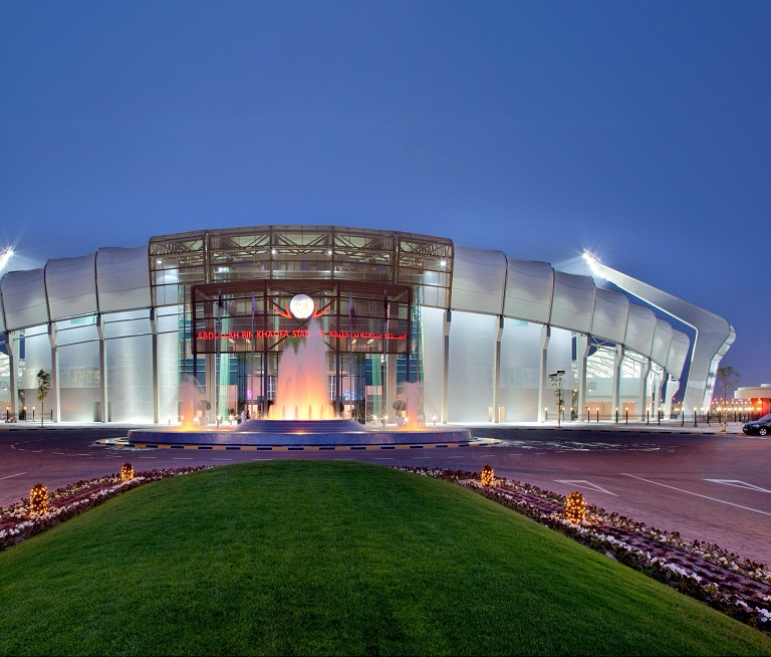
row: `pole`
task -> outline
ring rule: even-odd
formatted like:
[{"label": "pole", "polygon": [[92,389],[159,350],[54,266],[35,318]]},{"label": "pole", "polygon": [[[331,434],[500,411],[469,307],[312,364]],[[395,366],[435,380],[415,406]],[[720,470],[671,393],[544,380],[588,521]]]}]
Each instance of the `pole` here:
[{"label": "pole", "polygon": [[381,374],[381,380],[383,419],[384,417],[383,424],[385,428],[385,420],[387,413],[387,388],[386,369],[387,365],[386,360],[386,343],[387,323],[388,307],[387,290],[384,290],[383,311],[382,351]]},{"label": "pole", "polygon": [[[182,316],[183,336],[182,367],[183,381],[185,380],[186,374],[187,327],[186,322],[186,306],[187,286],[183,286],[183,293]],[[179,414],[179,409],[177,409],[177,414]]]},{"label": "pole", "polygon": [[254,293],[252,290],[252,296],[251,303],[252,307],[251,318],[251,331],[250,338],[251,355],[250,374],[250,378],[248,390],[251,390],[251,400],[246,400],[250,402],[250,407],[253,411],[254,407],[255,390],[254,385],[254,346],[255,342],[254,329],[254,322],[256,311],[256,303]]},{"label": "pole", "polygon": [[[350,335],[349,344],[349,393],[351,397],[352,408],[355,412],[356,420],[360,422],[358,403],[358,384],[357,377],[354,377],[353,343],[354,323],[353,319],[354,313],[352,293],[349,293],[349,331]],[[366,420],[366,411],[365,413],[365,422]]]},{"label": "pole", "polygon": [[221,289],[218,293],[217,311],[215,331],[216,335],[216,348],[214,373],[215,377],[215,422],[218,429],[219,427],[219,373],[220,365],[221,343],[222,315],[222,296]]},{"label": "pole", "polygon": [[[269,399],[268,401],[269,390],[268,375],[269,377],[268,358],[268,342],[266,338],[263,338],[262,362],[263,366],[262,391],[263,395],[262,416],[266,419],[269,415]],[[268,324],[268,308],[267,287],[265,287],[263,293],[263,306],[264,310],[263,317],[263,323],[264,335],[267,334]]]}]

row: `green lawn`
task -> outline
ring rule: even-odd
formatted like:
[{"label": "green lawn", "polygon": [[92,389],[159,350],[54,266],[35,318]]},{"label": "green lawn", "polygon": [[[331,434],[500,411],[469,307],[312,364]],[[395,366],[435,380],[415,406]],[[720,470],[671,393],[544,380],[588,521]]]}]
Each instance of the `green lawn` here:
[{"label": "green lawn", "polygon": [[414,654],[771,654],[770,638],[484,498],[447,483],[386,468],[351,462],[268,461],[222,467],[145,485],[0,554],[0,652],[4,654]]}]

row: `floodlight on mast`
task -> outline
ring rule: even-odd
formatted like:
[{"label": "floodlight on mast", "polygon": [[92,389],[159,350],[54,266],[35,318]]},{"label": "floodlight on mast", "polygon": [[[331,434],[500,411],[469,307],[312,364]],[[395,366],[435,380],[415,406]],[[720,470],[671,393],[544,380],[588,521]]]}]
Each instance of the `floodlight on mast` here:
[{"label": "floodlight on mast", "polygon": [[0,250],[0,273],[4,269],[10,260],[14,253],[13,248],[9,245]]}]

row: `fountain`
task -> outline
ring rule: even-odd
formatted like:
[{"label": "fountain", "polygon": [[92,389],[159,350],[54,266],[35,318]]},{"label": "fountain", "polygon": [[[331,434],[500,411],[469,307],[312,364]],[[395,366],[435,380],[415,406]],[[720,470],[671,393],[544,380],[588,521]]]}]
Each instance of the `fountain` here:
[{"label": "fountain", "polygon": [[[311,320],[307,337],[300,342],[295,349],[290,346],[285,349],[280,360],[276,388],[276,398],[266,419],[251,419],[232,429],[202,430],[165,430],[139,429],[130,431],[126,443],[131,445],[212,446],[271,448],[275,446],[334,446],[401,445],[408,446],[412,444],[465,443],[471,440],[468,430],[443,427],[431,430],[421,427],[415,429],[368,428],[353,420],[336,417],[329,395],[326,348],[321,330],[316,320]],[[416,384],[411,384],[407,404],[410,413],[417,417],[416,398]],[[180,396],[182,400],[182,388],[188,382],[182,382]]]},{"label": "fountain", "polygon": [[279,364],[275,402],[269,415],[269,419],[296,420],[330,419],[335,415],[328,397],[326,350],[320,327],[316,320],[311,320],[307,338],[294,349],[290,348],[285,350]]}]

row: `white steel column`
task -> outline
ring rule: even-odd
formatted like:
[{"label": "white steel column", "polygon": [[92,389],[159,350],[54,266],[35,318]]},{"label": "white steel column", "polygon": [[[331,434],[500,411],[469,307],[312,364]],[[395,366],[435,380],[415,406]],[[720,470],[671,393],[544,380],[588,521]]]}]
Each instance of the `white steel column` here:
[{"label": "white steel column", "polygon": [[48,334],[51,351],[51,390],[53,393],[52,406],[53,416],[52,418],[54,422],[61,422],[60,397],[60,383],[58,357],[58,351],[56,343],[56,334],[53,322],[48,322]]},{"label": "white steel column", "polygon": [[150,312],[150,317],[152,348],[151,347],[152,357],[152,377],[153,399],[153,423],[159,423],[159,409],[160,405],[159,394],[159,383],[158,379],[159,375],[158,360],[158,336],[155,309],[151,307]]},{"label": "white steel column", "polygon": [[448,309],[445,313],[445,318],[443,324],[444,352],[443,355],[443,380],[442,391],[441,414],[441,423],[445,424],[448,420],[449,381],[450,336],[451,322],[451,311]]},{"label": "white steel column", "polygon": [[666,388],[664,393],[665,397],[664,402],[664,417],[667,419],[671,419],[672,403],[673,398],[679,389],[679,381],[671,376],[666,380]]},{"label": "white steel column", "polygon": [[492,423],[500,423],[500,416],[501,412],[499,408],[500,381],[501,361],[501,343],[504,324],[504,318],[500,315],[496,338],[493,365],[493,395],[492,404],[493,412]]},{"label": "white steel column", "polygon": [[[17,360],[14,351],[16,341],[12,338],[12,334],[9,330],[5,335],[7,351],[9,358],[9,375],[10,411],[15,417],[18,412],[18,398],[17,375]],[[3,417],[5,417],[5,409],[2,409],[3,413]]]},{"label": "white steel column", "polygon": [[620,386],[623,362],[625,351],[623,345],[616,345],[614,365],[612,389],[611,410],[611,416],[620,405]]},{"label": "white steel column", "polygon": [[578,406],[578,417],[582,420],[589,419],[585,416],[586,410],[587,361],[590,345],[590,340],[588,335],[578,334],[576,338],[577,373],[578,377],[578,398],[577,402]]},{"label": "white steel column", "polygon": [[648,379],[651,372],[651,362],[648,357],[642,367],[640,382],[639,397],[641,407],[646,415],[650,411],[647,402]]},{"label": "white steel column", "polygon": [[108,411],[109,398],[108,393],[108,372],[107,363],[106,344],[103,327],[102,315],[98,314],[96,318],[96,323],[99,345],[100,386],[100,404],[101,408],[99,421],[105,423],[109,421],[110,415]]},{"label": "white steel column", "polygon": [[541,422],[545,421],[545,406],[547,379],[547,356],[551,330],[549,325],[543,325],[541,331],[541,338],[539,364],[539,375],[538,404],[536,421]]},{"label": "white steel column", "polygon": [[661,405],[664,383],[664,371],[655,370],[654,387],[655,394],[654,407],[654,412],[657,420],[661,411]]}]

